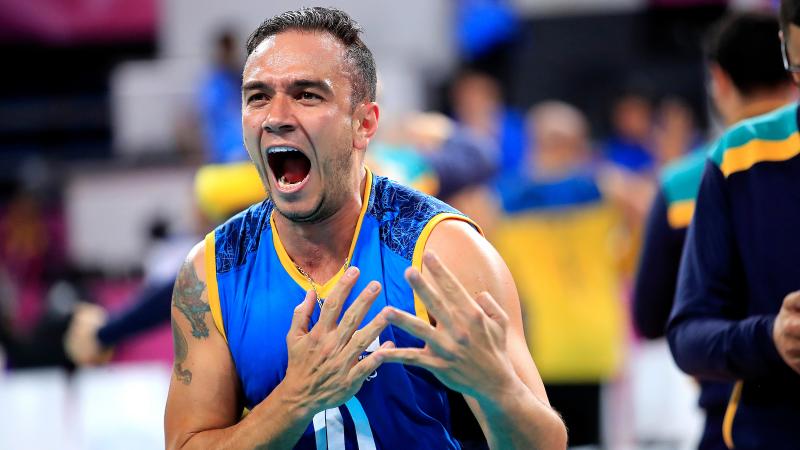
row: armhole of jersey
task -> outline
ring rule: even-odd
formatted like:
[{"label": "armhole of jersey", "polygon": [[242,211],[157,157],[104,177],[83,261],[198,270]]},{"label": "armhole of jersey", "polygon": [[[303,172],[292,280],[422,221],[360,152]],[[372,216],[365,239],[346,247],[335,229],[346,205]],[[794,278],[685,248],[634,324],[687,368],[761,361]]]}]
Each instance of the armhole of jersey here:
[{"label": "armhole of jersey", "polygon": [[205,240],[205,263],[206,283],[207,287],[209,304],[214,324],[227,344],[227,338],[224,329],[217,280],[216,264],[215,245],[215,232],[213,231],[206,235]]},{"label": "armhole of jersey", "polygon": [[722,429],[724,444],[730,449],[734,449],[735,445],[733,439],[733,423],[741,396],[743,386],[743,382],[739,379],[734,385],[724,417]]},{"label": "armhole of jersey", "polygon": [[[424,227],[416,241],[412,257],[412,266],[421,272],[422,270],[422,258],[426,244],[434,228],[440,223],[446,220],[457,220],[465,222],[471,225],[483,236],[484,234],[479,225],[468,217],[452,213],[439,213],[429,220],[429,221]],[[414,296],[414,303],[416,316],[427,322],[431,322],[424,304],[415,291]]]}]

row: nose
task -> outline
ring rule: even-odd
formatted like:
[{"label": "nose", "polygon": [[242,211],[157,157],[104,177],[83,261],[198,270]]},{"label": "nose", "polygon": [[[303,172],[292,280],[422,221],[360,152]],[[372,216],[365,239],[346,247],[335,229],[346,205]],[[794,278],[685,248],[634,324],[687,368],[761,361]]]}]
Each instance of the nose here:
[{"label": "nose", "polygon": [[284,133],[293,131],[296,127],[295,121],[291,106],[291,99],[284,95],[276,95],[271,99],[265,119],[262,125],[265,131],[272,133]]}]

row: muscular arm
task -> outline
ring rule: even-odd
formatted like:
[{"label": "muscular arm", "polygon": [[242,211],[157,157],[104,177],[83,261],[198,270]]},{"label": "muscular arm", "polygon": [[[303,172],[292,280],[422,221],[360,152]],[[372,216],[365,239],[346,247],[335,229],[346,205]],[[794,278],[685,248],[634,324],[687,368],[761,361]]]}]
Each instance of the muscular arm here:
[{"label": "muscular arm", "polygon": [[297,441],[312,418],[309,413],[286,399],[281,392],[280,385],[245,418],[239,422],[242,410],[239,381],[226,342],[214,325],[210,312],[205,271],[203,264],[205,248],[201,242],[192,252],[178,275],[172,299],[172,324],[175,357],[173,375],[170,385],[165,415],[165,427],[166,447],[170,449],[249,448],[266,445],[270,448],[291,448]]},{"label": "muscular arm", "polygon": [[[201,242],[192,252],[178,276],[173,295],[172,316],[175,350],[174,376],[171,381],[165,416],[165,431],[167,447],[171,449],[243,448],[290,449],[297,443],[317,412],[342,404],[359,390],[367,375],[375,371],[382,361],[379,355],[373,354],[361,360],[357,358],[389,323],[379,314],[360,330],[356,330],[380,292],[380,284],[372,281],[356,298],[337,324],[344,302],[358,279],[358,269],[352,266],[337,283],[323,305],[319,320],[312,330],[308,329],[316,301],[316,294],[311,290],[295,309],[286,341],[268,345],[287,345],[288,361],[285,377],[267,397],[252,409],[244,419],[238,421],[242,410],[241,389],[227,344],[215,326],[211,317],[203,263],[205,250]],[[386,341],[380,349],[391,348],[392,344]]]},{"label": "muscular arm", "polygon": [[[492,449],[562,449],[566,447],[566,430],[558,414],[550,408],[543,384],[526,344],[518,295],[513,279],[506,265],[491,245],[466,223],[452,220],[443,222],[435,228],[425,248],[434,252],[464,286],[469,294],[475,297],[482,292],[488,292],[508,316],[507,351],[514,372],[506,384],[496,380],[485,380],[487,386],[491,385],[496,391],[482,401],[465,394],[466,400],[479,422]],[[423,265],[423,277],[428,276]]]}]

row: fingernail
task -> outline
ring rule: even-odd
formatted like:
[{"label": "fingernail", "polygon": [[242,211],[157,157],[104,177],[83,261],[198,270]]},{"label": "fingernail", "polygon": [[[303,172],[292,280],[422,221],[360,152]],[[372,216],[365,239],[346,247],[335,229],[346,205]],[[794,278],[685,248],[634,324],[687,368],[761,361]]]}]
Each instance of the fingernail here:
[{"label": "fingernail", "polygon": [[419,274],[417,270],[411,269],[406,272],[406,276],[407,280],[412,281],[417,281],[419,277]]},{"label": "fingernail", "polygon": [[378,292],[378,291],[380,287],[379,283],[375,282],[371,282],[368,288],[370,292],[374,293]]},{"label": "fingernail", "polygon": [[427,263],[433,262],[435,259],[434,253],[430,251],[425,251],[423,255],[423,261]]},{"label": "fingernail", "polygon": [[358,273],[358,268],[354,266],[353,267],[349,267],[346,271],[345,275],[352,278],[353,277],[355,277]]}]

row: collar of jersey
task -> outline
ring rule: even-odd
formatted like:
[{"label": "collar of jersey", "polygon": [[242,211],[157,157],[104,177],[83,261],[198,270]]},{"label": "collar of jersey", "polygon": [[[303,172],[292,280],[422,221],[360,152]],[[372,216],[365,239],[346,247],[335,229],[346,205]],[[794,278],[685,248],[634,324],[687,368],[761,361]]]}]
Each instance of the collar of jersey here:
[{"label": "collar of jersey", "polygon": [[[307,291],[312,289],[310,282],[299,271],[285,249],[278,234],[274,221],[274,209],[270,216],[270,222],[272,235],[275,249],[282,266],[297,284]],[[362,199],[362,205],[348,254],[348,261],[352,264],[352,258],[362,224],[364,218],[367,210],[372,188],[373,178],[372,173],[368,167],[364,166],[366,173],[366,181]],[[317,284],[317,293],[321,299],[327,298],[336,283],[343,275],[347,267],[343,264],[339,271],[330,279],[323,284]]]}]

